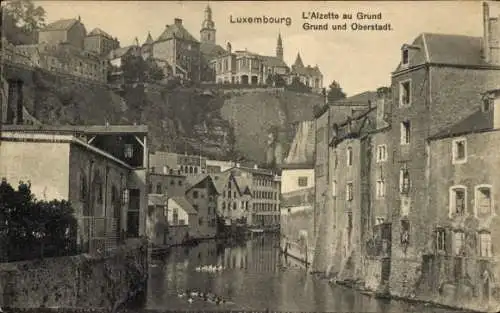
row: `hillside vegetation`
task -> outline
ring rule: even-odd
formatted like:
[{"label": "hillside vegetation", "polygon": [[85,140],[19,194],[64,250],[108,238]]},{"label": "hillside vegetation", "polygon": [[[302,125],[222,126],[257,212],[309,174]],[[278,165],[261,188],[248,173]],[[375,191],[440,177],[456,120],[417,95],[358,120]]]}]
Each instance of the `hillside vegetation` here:
[{"label": "hillside vegetation", "polygon": [[130,124],[134,123],[149,125],[150,141],[153,150],[164,150],[193,153],[201,153],[210,157],[229,159],[243,158],[261,163],[265,160],[267,134],[273,127],[280,130],[283,135],[280,139],[286,149],[291,141],[290,131],[294,122],[311,119],[313,115],[313,107],[321,101],[321,96],[297,93],[290,91],[255,91],[247,93],[238,91],[230,92],[215,89],[189,88],[142,84],[130,85],[119,91],[113,91],[108,86],[73,80],[40,70],[35,70],[32,81],[25,83],[24,94],[24,104],[28,112],[42,123],[55,125],[72,124]]}]

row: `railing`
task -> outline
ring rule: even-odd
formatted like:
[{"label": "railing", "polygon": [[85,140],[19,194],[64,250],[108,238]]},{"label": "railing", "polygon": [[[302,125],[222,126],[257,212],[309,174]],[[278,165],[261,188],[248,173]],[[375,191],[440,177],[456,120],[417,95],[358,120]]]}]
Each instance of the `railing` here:
[{"label": "railing", "polygon": [[118,220],[115,218],[98,217],[87,216],[79,218],[79,237],[85,252],[91,253],[95,253],[107,251],[114,249],[117,245],[120,238],[120,234],[117,228]]}]

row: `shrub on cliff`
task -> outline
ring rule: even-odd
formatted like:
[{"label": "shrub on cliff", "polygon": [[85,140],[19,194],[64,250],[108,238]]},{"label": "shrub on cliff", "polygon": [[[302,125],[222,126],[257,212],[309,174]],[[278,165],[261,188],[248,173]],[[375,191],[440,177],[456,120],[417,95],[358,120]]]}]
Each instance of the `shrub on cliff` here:
[{"label": "shrub on cliff", "polygon": [[69,202],[56,200],[48,201],[38,201],[31,192],[30,184],[20,182],[17,191],[3,178],[0,187],[0,249],[4,261],[15,261],[46,257],[62,256],[76,253],[76,247],[75,243],[77,224],[73,214],[73,210]]}]

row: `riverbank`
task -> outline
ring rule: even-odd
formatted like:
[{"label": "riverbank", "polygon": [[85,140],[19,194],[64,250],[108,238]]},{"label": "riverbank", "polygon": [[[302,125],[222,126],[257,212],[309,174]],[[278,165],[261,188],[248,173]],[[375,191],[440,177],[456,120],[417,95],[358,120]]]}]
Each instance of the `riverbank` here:
[{"label": "riverbank", "polygon": [[490,312],[498,312],[498,310],[492,310],[482,311],[465,307],[461,307],[446,305],[439,302],[427,299],[423,299],[416,297],[412,298],[408,297],[402,297],[390,294],[391,293],[373,290],[364,286],[363,282],[359,281],[349,280],[338,280],[327,278],[324,274],[320,273],[311,273],[320,279],[328,280],[329,284],[333,286],[340,286],[351,289],[355,290],[364,295],[372,297],[378,299],[384,299],[391,300],[404,301],[413,304],[421,304],[431,306],[442,309],[451,310],[455,312],[475,312],[479,313]]},{"label": "riverbank", "polygon": [[92,255],[84,254],[75,256],[51,258],[18,262],[0,263],[0,306],[5,309],[9,308],[16,311],[20,309],[51,307],[88,308],[113,310],[147,292],[148,268],[148,258],[147,243],[145,239],[129,239],[115,250],[102,255]]}]

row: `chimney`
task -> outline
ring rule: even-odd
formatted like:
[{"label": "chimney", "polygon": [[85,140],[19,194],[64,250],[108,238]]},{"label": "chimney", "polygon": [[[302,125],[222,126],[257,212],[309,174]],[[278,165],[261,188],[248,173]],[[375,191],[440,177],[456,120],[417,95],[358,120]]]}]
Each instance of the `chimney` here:
[{"label": "chimney", "polygon": [[487,2],[483,2],[483,29],[482,52],[482,56],[485,61],[485,62],[489,62],[489,41],[490,43],[489,36],[490,32],[489,27],[490,26],[489,19],[489,6]]},{"label": "chimney", "polygon": [[489,50],[488,63],[495,65],[500,65],[500,29],[499,16],[495,17],[490,17],[488,26],[489,30],[489,34],[488,36],[489,42],[488,44]]},{"label": "chimney", "polygon": [[182,25],[182,19],[178,18],[175,18],[174,20],[174,24],[177,25]]}]

